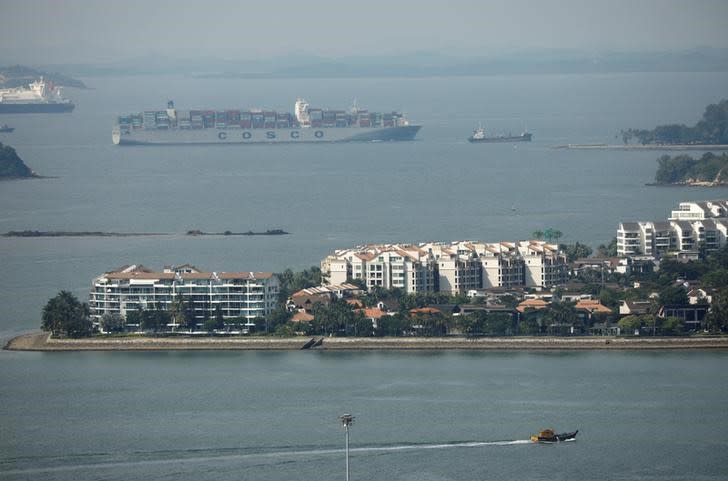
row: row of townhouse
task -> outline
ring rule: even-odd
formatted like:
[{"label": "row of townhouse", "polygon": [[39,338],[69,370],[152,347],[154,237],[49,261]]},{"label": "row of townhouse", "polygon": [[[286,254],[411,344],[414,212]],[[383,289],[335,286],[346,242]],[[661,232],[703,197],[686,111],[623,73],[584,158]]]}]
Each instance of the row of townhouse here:
[{"label": "row of townhouse", "polygon": [[322,260],[321,269],[328,283],[340,284],[357,279],[363,280],[369,290],[376,287],[403,289],[406,293],[431,292],[465,293],[475,289],[506,287],[549,287],[566,281],[567,273],[566,256],[559,250],[557,245],[535,240],[528,241],[490,243],[463,241],[447,243],[395,244],[374,244],[336,251]]},{"label": "row of townhouse", "polygon": [[130,265],[102,274],[93,280],[89,298],[89,305],[92,321],[97,325],[104,314],[118,314],[124,317],[130,312],[140,309],[151,310],[170,310],[173,302],[180,296],[189,303],[196,319],[202,321],[207,318],[213,318],[219,310],[224,318],[242,317],[250,320],[268,315],[277,305],[279,290],[279,280],[270,272],[203,272],[190,265],[164,268],[162,272],[156,272],[141,265]]},{"label": "row of townhouse", "polygon": [[647,256],[660,257],[669,252],[695,256],[702,247],[711,252],[722,248],[728,241],[728,201],[713,201],[711,202],[681,202],[678,210],[672,211],[671,218],[661,222],[644,221],[620,223],[617,232],[617,255],[623,257],[643,255]]}]

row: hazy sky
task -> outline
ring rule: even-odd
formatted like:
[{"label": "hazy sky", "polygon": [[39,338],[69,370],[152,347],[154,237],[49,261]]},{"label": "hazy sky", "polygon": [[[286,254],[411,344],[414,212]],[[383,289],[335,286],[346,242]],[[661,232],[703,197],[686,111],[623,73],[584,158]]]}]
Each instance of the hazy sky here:
[{"label": "hazy sky", "polygon": [[303,53],[330,56],[369,55],[430,51],[456,54],[489,53],[531,48],[571,48],[594,51],[613,50],[654,50],[685,49],[697,46],[728,47],[728,0],[419,0],[300,0],[296,1],[268,0],[245,1],[207,0],[0,0],[0,65],[14,62],[31,63],[96,62],[158,54],[177,57],[212,56],[231,59],[254,58],[291,53]]}]

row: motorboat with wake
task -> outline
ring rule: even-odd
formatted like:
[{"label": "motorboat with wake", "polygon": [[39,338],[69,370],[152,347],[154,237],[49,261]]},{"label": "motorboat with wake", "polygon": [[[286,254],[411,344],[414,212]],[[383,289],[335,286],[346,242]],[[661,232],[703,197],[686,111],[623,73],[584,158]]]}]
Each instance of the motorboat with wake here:
[{"label": "motorboat with wake", "polygon": [[553,443],[566,441],[575,439],[578,431],[563,433],[555,433],[552,429],[548,429],[540,431],[538,435],[532,435],[530,438],[532,442],[543,443]]}]

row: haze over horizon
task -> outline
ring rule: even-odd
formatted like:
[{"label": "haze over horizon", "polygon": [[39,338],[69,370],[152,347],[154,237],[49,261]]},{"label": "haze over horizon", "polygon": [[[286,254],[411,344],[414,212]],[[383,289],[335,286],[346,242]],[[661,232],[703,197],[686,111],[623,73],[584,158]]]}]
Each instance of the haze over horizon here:
[{"label": "haze over horizon", "polygon": [[237,60],[263,59],[270,56],[313,55],[334,57],[403,55],[415,52],[430,52],[454,55],[493,55],[504,52],[534,49],[563,49],[587,51],[657,51],[684,50],[701,47],[728,48],[725,21],[728,17],[728,1],[647,0],[634,2],[619,0],[613,2],[572,0],[535,2],[498,0],[494,1],[453,0],[442,6],[422,6],[412,1],[392,2],[378,0],[356,3],[327,0],[313,0],[303,3],[257,3],[214,0],[209,2],[128,0],[124,2],[96,2],[85,0],[4,0],[0,20],[0,65],[16,63],[30,64],[102,63],[152,56],[176,58],[215,58]]}]

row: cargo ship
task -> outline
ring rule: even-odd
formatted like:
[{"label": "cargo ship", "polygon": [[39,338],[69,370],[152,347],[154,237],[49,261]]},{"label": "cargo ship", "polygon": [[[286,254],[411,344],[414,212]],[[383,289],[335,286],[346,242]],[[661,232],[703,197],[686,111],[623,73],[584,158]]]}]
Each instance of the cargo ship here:
[{"label": "cargo ship", "polygon": [[51,83],[46,83],[42,77],[37,81],[31,82],[28,89],[20,87],[9,89],[0,89],[0,113],[58,113],[71,112],[75,106],[71,101],[63,97],[61,93],[61,87],[55,86]]},{"label": "cargo ship", "polygon": [[532,141],[532,134],[527,132],[521,134],[516,136],[512,135],[506,135],[488,136],[482,127],[479,127],[474,130],[472,134],[468,139],[468,141],[474,143],[481,142],[486,143],[509,142]]},{"label": "cargo ship", "polygon": [[349,110],[333,110],[318,108],[311,108],[305,100],[299,98],[295,103],[294,113],[258,109],[240,110],[236,109],[222,110],[176,110],[173,101],[169,101],[166,110],[154,110],[118,117],[116,125],[112,128],[112,142],[117,145],[165,145],[287,143],[361,142],[413,140],[422,126],[410,124],[406,116],[398,112],[371,112],[354,107]]}]

